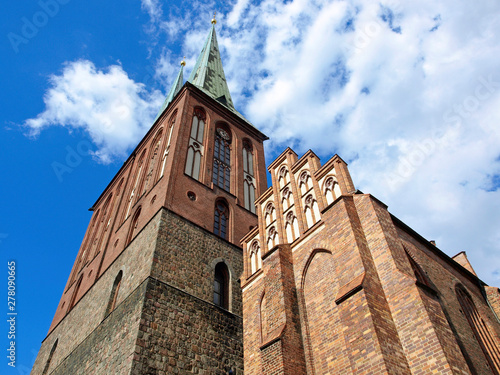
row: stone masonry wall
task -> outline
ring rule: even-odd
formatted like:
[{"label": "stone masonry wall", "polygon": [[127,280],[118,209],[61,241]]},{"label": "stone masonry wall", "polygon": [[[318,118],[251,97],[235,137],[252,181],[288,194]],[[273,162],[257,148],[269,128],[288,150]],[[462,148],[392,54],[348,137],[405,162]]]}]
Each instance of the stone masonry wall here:
[{"label": "stone masonry wall", "polygon": [[35,375],[41,374],[45,366],[54,342],[59,340],[51,361],[49,371],[56,367],[90,335],[103,320],[110,296],[111,290],[115,279],[120,270],[124,271],[116,302],[117,306],[145,280],[150,273],[161,214],[159,212],[138,235],[102,276],[98,280],[93,287],[85,294],[65,317],[52,331],[43,342],[31,373]]},{"label": "stone masonry wall", "polygon": [[152,277],[184,291],[209,303],[213,303],[213,282],[216,263],[224,262],[228,268],[230,275],[230,296],[229,310],[238,316],[242,316],[241,290],[239,280],[243,270],[242,249],[201,228],[170,211],[164,210],[161,219],[161,224],[158,235],[158,244],[153,261]]},{"label": "stone masonry wall", "polygon": [[134,357],[139,326],[144,298],[146,291],[147,281],[145,281],[120,304],[83,342],[49,374],[54,375],[81,375],[100,374],[104,375],[113,374],[129,374],[131,369]]},{"label": "stone masonry wall", "polygon": [[175,374],[226,375],[231,368],[235,371],[235,375],[243,375],[242,318],[212,304],[202,300],[157,280],[151,278],[148,283],[146,297],[131,375],[153,374],[158,375]]}]

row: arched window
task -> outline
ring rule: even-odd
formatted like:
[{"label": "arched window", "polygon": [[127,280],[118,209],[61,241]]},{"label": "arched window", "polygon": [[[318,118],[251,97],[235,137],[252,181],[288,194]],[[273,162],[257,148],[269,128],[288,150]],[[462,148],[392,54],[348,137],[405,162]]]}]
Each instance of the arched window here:
[{"label": "arched window", "polygon": [[227,205],[223,200],[218,200],[215,205],[214,224],[214,233],[225,239],[228,239],[228,232],[229,214],[229,210]]},{"label": "arched window", "polygon": [[268,232],[268,235],[267,244],[269,250],[278,244],[278,234],[274,226],[270,228]]},{"label": "arched window", "polygon": [[129,231],[126,242],[125,241],[125,246],[127,246],[132,240],[137,233],[138,225],[138,221],[141,211],[141,207],[139,207],[136,212],[131,222],[131,227],[130,225]]},{"label": "arched window", "polygon": [[297,217],[295,216],[293,212],[289,212],[286,216],[285,221],[285,229],[288,243],[292,243],[293,241],[299,237],[299,229]]},{"label": "arched window", "polygon": [[299,190],[301,191],[302,195],[305,195],[312,187],[312,180],[309,172],[308,171],[304,171],[300,174],[299,179]]},{"label": "arched window", "polygon": [[147,192],[151,186],[154,178],[154,172],[156,165],[159,156],[162,138],[163,129],[160,129],[157,133],[152,143],[151,144],[151,148],[149,158],[148,157],[149,162],[147,167],[145,179],[144,186],[142,190],[141,195]]},{"label": "arched window", "polygon": [[294,203],[293,199],[293,195],[291,191],[287,186],[284,190],[283,188],[282,197],[283,212],[284,211],[286,211]]},{"label": "arched window", "polygon": [[328,205],[334,202],[337,197],[341,196],[341,191],[338,183],[335,177],[333,176],[328,176],[325,181],[323,192],[325,196]]},{"label": "arched window", "polygon": [[213,298],[214,304],[221,307],[225,309],[229,309],[229,273],[226,265],[222,261],[216,265],[215,269],[214,280],[214,289]]},{"label": "arched window", "polygon": [[161,167],[157,180],[161,178],[164,174],[165,170],[166,162],[170,149],[172,135],[175,124],[177,113],[177,109],[172,116],[171,116],[169,128],[167,131],[167,137],[165,146],[161,162]]},{"label": "arched window", "polygon": [[256,239],[250,247],[250,256],[251,274],[253,274],[262,267],[262,263],[261,252],[260,248],[259,243]]},{"label": "arched window", "polygon": [[101,218],[100,218],[98,227],[96,231],[96,238],[94,242],[96,247],[94,248],[92,258],[96,256],[100,252],[103,239],[104,235],[108,228],[109,224],[111,211],[112,207],[113,197],[113,193],[111,193],[103,206]]},{"label": "arched window", "polygon": [[318,204],[316,200],[314,199],[312,194],[311,194],[306,197],[306,198],[304,202],[305,204],[305,208],[304,210],[306,218],[308,228],[312,227],[316,222],[320,220],[320,213]]},{"label": "arched window", "polygon": [[462,310],[480,346],[484,353],[493,374],[498,375],[500,374],[500,351],[491,332],[480,315],[472,299],[463,286],[459,285],[455,288],[457,298],[462,308]]},{"label": "arched window", "polygon": [[137,194],[138,187],[143,168],[145,153],[146,149],[144,151],[139,159],[135,169],[135,178],[132,180],[134,181],[132,187],[131,185],[130,191],[127,208],[124,215],[123,222],[127,219],[130,214],[136,195],[140,195],[141,194]]},{"label": "arched window", "polygon": [[120,270],[115,279],[112,288],[110,296],[104,317],[108,316],[115,308],[118,295],[121,283],[123,272]]},{"label": "arched window", "polygon": [[255,191],[256,181],[254,176],[253,155],[253,148],[251,142],[246,139],[243,142],[243,159],[244,181],[244,200],[245,208],[253,213],[257,212],[256,211],[255,204]]},{"label": "arched window", "polygon": [[185,169],[185,173],[190,176],[197,180],[199,179],[199,176],[201,164],[201,160],[204,153],[203,141],[205,125],[205,114],[200,108],[196,108],[193,115],[192,125],[187,154],[187,157]]},{"label": "arched window", "polygon": [[231,136],[227,131],[220,127],[216,129],[215,135],[214,150],[213,175],[213,183],[229,192],[230,190],[230,176],[231,154]]},{"label": "arched window", "polygon": [[48,372],[53,355],[57,347],[58,343],[58,339],[56,339],[52,347],[48,358],[45,366],[43,370],[42,375],[46,375]]},{"label": "arched window", "polygon": [[287,168],[285,167],[287,166],[282,166],[278,173],[278,182],[280,189],[284,187],[289,181],[289,177]]},{"label": "arched window", "polygon": [[276,211],[273,202],[269,202],[266,206],[265,211],[264,218],[265,216],[265,223],[267,227],[269,225],[276,220]]}]

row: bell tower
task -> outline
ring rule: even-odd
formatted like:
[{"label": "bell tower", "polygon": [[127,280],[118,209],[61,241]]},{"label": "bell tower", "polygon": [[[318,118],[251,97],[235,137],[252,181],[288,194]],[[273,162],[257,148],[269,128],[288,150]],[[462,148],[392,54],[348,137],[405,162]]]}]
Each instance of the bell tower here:
[{"label": "bell tower", "polygon": [[243,374],[242,305],[239,278],[243,271],[242,249],[239,242],[249,230],[258,224],[254,202],[267,188],[263,143],[267,138],[235,109],[223,70],[216,34],[214,18],[206,41],[188,80],[183,82],[184,60],[177,77],[153,125],[91,208],[92,216],[47,336],[43,342],[31,374],[153,374],[180,373]]}]

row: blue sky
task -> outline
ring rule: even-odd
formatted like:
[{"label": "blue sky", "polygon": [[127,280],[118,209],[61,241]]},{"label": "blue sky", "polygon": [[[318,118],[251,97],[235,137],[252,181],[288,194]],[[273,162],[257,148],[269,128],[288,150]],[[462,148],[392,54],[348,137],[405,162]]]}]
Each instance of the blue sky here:
[{"label": "blue sky", "polygon": [[[424,0],[416,2],[350,0],[346,1],[299,0],[291,1],[170,2],[155,0],[108,2],[72,0],[10,2],[1,14],[1,121],[0,130],[1,168],[4,211],[0,225],[0,279],[7,279],[7,260],[17,261],[17,369],[9,369],[5,358],[0,363],[1,373],[26,374],[49,326],[92,213],[87,211],[151,124],[178,70],[182,56],[186,56],[186,78],[193,66],[209,30],[213,11],[217,10],[217,32],[225,71],[236,108],[272,139],[265,144],[268,163],[289,144],[299,155],[312,148],[324,161],[336,152],[348,162],[356,187],[374,195],[389,205],[389,210],[451,256],[464,249],[480,277],[490,285],[500,285],[500,85],[500,3],[490,0],[464,4],[448,0]],[[0,341],[6,347],[6,334]]]}]

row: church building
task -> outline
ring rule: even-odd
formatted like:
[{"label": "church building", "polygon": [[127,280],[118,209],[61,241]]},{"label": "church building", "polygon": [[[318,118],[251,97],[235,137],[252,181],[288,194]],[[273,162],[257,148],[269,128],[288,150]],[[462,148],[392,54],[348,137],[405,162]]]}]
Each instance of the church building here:
[{"label": "church building", "polygon": [[[153,125],[93,205],[91,219],[52,322],[32,370],[32,375],[123,374],[130,375],[201,374],[207,375],[302,374],[500,374],[500,289],[488,286],[478,278],[463,252],[451,258],[390,213],[385,204],[355,188],[346,163],[337,154],[322,165],[312,150],[300,157],[289,147],[266,168],[263,143],[268,138],[235,109],[227,86],[217,42],[214,19],[203,49],[186,83],[183,78],[184,63]],[[272,178],[268,188],[267,170]]]}]

